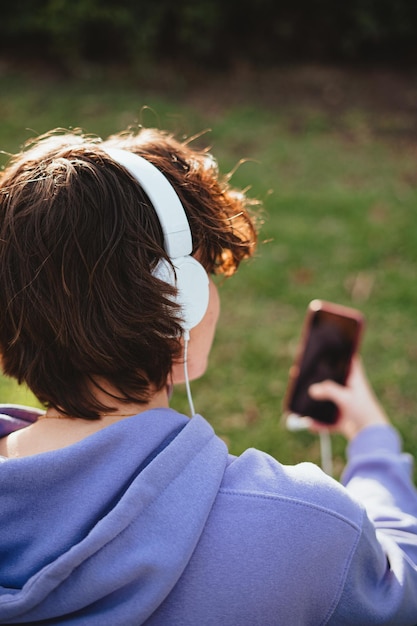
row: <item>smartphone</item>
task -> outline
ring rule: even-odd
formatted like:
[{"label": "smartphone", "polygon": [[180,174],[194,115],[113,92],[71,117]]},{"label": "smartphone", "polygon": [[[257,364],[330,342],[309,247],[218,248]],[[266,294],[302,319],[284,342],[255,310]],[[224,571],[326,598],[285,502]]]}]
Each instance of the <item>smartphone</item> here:
[{"label": "smartphone", "polygon": [[311,384],[328,379],[332,379],[340,384],[345,384],[350,370],[352,358],[358,350],[364,326],[364,317],[358,310],[329,302],[318,300],[313,300],[308,307],[302,331],[301,338],[295,360],[290,370],[287,390],[284,401],[284,409],[287,416],[294,415],[301,417],[308,417],[327,424],[332,424],[337,421],[338,409],[332,401],[316,401],[309,396],[308,389]]}]

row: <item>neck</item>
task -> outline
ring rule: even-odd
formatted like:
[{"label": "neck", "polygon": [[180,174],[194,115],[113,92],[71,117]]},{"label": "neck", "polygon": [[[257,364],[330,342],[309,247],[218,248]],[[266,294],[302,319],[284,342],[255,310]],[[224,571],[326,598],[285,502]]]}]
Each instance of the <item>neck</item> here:
[{"label": "neck", "polygon": [[169,408],[167,391],[163,390],[154,394],[148,404],[135,404],[113,403],[114,411],[101,415],[98,420],[79,419],[75,416],[68,416],[54,409],[50,409],[34,423],[5,437],[0,440],[0,455],[7,457],[22,457],[62,448],[77,442],[118,421],[148,410],[158,408]]}]

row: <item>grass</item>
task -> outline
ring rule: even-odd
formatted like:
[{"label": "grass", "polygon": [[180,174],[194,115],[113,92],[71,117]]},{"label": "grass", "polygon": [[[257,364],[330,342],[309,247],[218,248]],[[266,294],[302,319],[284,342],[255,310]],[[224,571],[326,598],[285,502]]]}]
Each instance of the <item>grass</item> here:
[{"label": "grass", "polygon": [[[179,135],[192,135],[210,127],[211,131],[198,141],[210,144],[223,172],[230,170],[243,158],[233,177],[235,186],[251,187],[250,194],[263,200],[264,222],[257,258],[244,265],[235,277],[221,286],[222,314],[207,375],[192,385],[195,404],[237,454],[249,446],[260,447],[286,464],[308,459],[319,462],[318,438],[307,433],[289,434],[281,422],[281,403],[304,312],[309,300],[318,297],[361,308],[368,322],[361,352],[372,384],[405,440],[405,449],[417,453],[417,373],[417,290],[415,284],[417,261],[417,182],[415,158],[417,144],[411,135],[415,121],[407,109],[369,100],[369,88],[362,102],[359,87],[353,94],[343,82],[347,94],[342,104],[331,105],[318,95],[311,96],[312,83],[317,93],[330,79],[340,83],[341,75],[319,76],[314,83],[314,71],[310,72],[304,92],[302,80],[294,97],[279,95],[280,73],[275,74],[275,81],[254,82],[253,76],[237,81],[208,77],[206,83],[172,82],[161,88],[128,80],[85,77],[68,80],[2,70],[0,146],[5,152],[16,151],[24,140],[55,127],[78,127],[102,136],[139,123],[175,130]],[[1,401],[32,402],[30,392],[0,378]],[[335,470],[340,473],[344,460],[344,440],[334,437]],[[186,396],[181,388],[174,394],[173,405],[187,412]]]}]

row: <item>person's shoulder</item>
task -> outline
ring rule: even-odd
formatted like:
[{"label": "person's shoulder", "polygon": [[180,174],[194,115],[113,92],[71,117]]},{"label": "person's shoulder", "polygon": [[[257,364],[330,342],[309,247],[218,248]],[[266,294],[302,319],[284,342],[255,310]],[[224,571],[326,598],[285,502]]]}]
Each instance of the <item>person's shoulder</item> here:
[{"label": "person's shoulder", "polygon": [[271,456],[257,449],[248,449],[241,455],[237,457],[230,456],[228,464],[221,487],[221,493],[234,498],[265,500],[269,502],[269,508],[280,510],[297,508],[316,517],[329,516],[339,519],[359,531],[363,518],[363,507],[353,499],[344,487],[337,481],[326,474],[315,464],[306,462],[295,465],[283,465]]},{"label": "person's shoulder", "polygon": [[[340,595],[351,559],[359,543],[363,528],[364,512],[360,505],[353,501],[346,490],[314,464],[306,463],[287,467],[260,450],[250,449],[238,457],[230,457],[200,545],[204,555],[204,564],[207,569],[207,554],[221,555],[222,563],[228,563],[228,577],[246,576],[256,588],[257,601],[271,607],[271,598],[279,598],[273,609],[282,614],[284,605],[289,608],[291,619],[295,619],[293,611],[303,597],[304,606],[315,607],[318,616],[315,623],[325,623],[325,617]],[[305,616],[301,610],[299,620],[284,623],[303,623]],[[216,559],[216,571],[220,566]]]}]

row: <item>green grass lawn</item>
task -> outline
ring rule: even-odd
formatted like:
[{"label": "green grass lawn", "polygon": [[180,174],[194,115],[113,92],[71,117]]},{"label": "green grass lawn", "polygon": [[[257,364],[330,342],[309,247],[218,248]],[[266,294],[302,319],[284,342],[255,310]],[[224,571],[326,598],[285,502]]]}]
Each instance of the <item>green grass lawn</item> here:
[{"label": "green grass lawn", "polygon": [[[88,77],[70,80],[3,71],[0,75],[0,150],[15,152],[23,141],[54,127],[82,127],[85,131],[103,136],[131,125],[159,126],[187,136],[211,129],[197,142],[211,146],[223,172],[230,171],[243,158],[232,179],[237,186],[250,187],[250,194],[262,199],[264,223],[257,258],[243,265],[237,276],[221,285],[222,314],[207,376],[193,384],[194,405],[228,442],[234,454],[250,446],[262,448],[286,464],[304,460],[319,461],[319,446],[315,435],[287,433],[281,420],[281,404],[306,305],[312,298],[322,298],[361,308],[368,322],[361,352],[371,380],[386,409],[401,432],[408,452],[417,453],[417,271],[417,142],[412,135],[414,120],[400,107],[384,107],[381,102],[347,94],[342,106],[331,105],[321,97],[310,97],[308,72],[303,91],[285,99],[279,91],[279,73],[261,84],[252,77],[235,81],[210,77],[194,86],[185,80],[170,81],[160,88],[139,81]],[[29,393],[0,378],[2,402],[34,402]],[[333,438],[336,472],[343,467],[344,441]],[[178,389],[172,403],[181,410],[188,411],[184,392]]]}]

